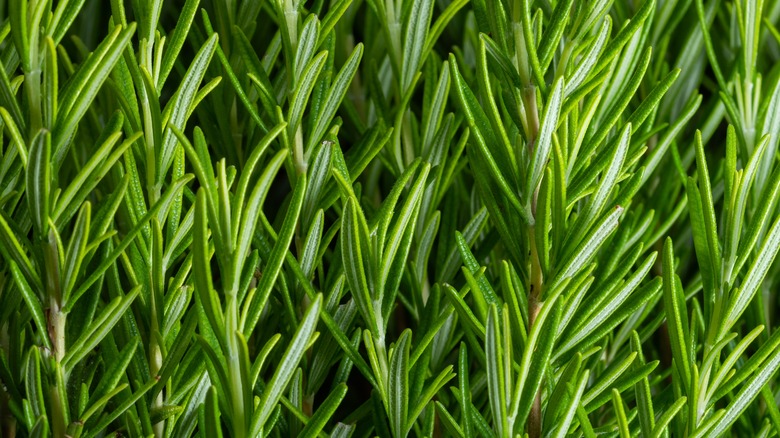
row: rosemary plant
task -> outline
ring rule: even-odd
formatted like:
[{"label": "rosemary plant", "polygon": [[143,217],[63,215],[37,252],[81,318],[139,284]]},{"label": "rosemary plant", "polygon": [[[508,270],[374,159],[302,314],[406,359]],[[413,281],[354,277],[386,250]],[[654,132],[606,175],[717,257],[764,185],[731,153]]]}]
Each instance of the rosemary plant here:
[{"label": "rosemary plant", "polygon": [[780,282],[780,31],[780,2],[759,0],[129,0],[0,0],[0,437],[477,437],[699,437],[780,435],[780,303],[775,292]]}]

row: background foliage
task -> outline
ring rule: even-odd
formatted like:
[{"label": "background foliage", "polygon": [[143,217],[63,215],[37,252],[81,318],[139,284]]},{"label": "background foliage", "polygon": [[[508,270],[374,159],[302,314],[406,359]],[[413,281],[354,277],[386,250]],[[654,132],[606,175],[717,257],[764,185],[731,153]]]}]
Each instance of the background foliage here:
[{"label": "background foliage", "polygon": [[518,436],[768,437],[780,434],[780,339],[778,301],[780,230],[780,31],[780,2],[769,0],[4,0],[0,2],[0,411],[1,436],[305,437]]}]

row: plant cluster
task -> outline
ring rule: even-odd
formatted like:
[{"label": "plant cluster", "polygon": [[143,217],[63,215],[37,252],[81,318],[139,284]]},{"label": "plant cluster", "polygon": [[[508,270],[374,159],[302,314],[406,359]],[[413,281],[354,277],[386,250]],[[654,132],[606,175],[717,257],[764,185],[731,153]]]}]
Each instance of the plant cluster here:
[{"label": "plant cluster", "polygon": [[0,0],[0,437],[16,437],[423,437],[770,437],[780,434],[780,308],[775,291],[780,282],[780,63],[780,2],[757,0]]}]

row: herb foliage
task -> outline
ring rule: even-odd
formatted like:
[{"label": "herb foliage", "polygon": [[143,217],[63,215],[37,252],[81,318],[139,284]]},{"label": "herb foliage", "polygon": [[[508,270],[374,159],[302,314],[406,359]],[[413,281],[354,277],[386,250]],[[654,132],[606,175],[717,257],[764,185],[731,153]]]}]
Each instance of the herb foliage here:
[{"label": "herb foliage", "polygon": [[780,2],[757,0],[469,0],[57,0],[3,0],[0,8],[0,436],[304,437],[513,436],[771,437],[780,434],[778,301],[780,233],[780,31]]}]

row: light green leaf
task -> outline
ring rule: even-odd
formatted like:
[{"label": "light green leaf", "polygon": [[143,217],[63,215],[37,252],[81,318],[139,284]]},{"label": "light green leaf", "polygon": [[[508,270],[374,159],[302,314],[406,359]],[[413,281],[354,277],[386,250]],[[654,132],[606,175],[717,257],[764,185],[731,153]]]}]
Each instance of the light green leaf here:
[{"label": "light green leaf", "polygon": [[493,305],[489,310],[486,326],[485,345],[486,369],[489,401],[493,419],[493,424],[500,436],[507,436],[511,434],[508,409],[511,395],[507,391],[511,377],[506,374],[505,362],[511,360],[505,356],[510,353],[503,351],[500,321],[497,307]]},{"label": "light green leaf", "polygon": [[725,409],[726,413],[710,428],[706,429],[707,436],[718,436],[726,432],[731,425],[737,420],[757,396],[764,386],[765,386],[780,367],[780,349],[776,349],[768,359],[759,367],[758,371],[753,377],[749,379]]},{"label": "light green leaf", "polygon": [[623,212],[622,206],[616,206],[610,213],[605,216],[591,228],[591,230],[569,257],[566,257],[561,265],[560,273],[557,274],[555,282],[559,283],[564,280],[573,276],[584,266],[588,263],[604,242],[618,226],[619,219]]},{"label": "light green leaf", "polygon": [[690,336],[687,309],[685,301],[685,295],[679,279],[675,273],[673,247],[671,238],[667,238],[664,245],[663,256],[663,294],[664,310],[666,314],[672,353],[681,380],[680,385],[684,388],[690,388],[691,380]]},{"label": "light green leaf", "polygon": [[358,43],[347,60],[344,65],[335,77],[333,82],[328,90],[327,95],[316,117],[316,122],[312,124],[313,128],[310,133],[305,151],[307,161],[313,150],[314,145],[321,141],[345,95],[355,75],[363,53],[363,43]]},{"label": "light green leaf", "polygon": [[52,148],[54,169],[59,169],[63,162],[69,146],[80,121],[87,111],[128,44],[135,31],[135,23],[122,30],[121,26],[117,26],[112,32],[84,62],[61,94],[57,122],[52,130]]},{"label": "light green leaf", "polygon": [[236,261],[233,274],[233,278],[236,283],[230,286],[230,290],[237,292],[238,283],[243,269],[244,263],[249,254],[250,246],[265,199],[271,187],[273,181],[287,156],[287,150],[282,148],[274,157],[269,160],[254,189],[245,203],[235,204],[240,210],[235,212],[237,217],[241,212],[241,222],[236,231],[234,256]]},{"label": "light green leaf", "polygon": [[601,179],[598,186],[593,194],[586,210],[579,215],[573,231],[574,235],[578,232],[583,232],[589,228],[593,222],[601,213],[608,200],[610,195],[617,184],[624,164],[630,143],[630,137],[632,129],[630,124],[626,124],[623,129],[612,153],[609,160],[609,165],[602,174]]},{"label": "light green leaf", "polygon": [[126,311],[138,295],[141,289],[140,285],[134,288],[124,296],[119,296],[112,300],[95,319],[88,328],[86,328],[75,342],[70,346],[61,363],[66,373],[67,374],[93,350],[104,339],[123,316]]},{"label": "light green leaf", "polygon": [[383,253],[382,268],[379,280],[382,287],[381,293],[391,293],[395,290],[383,290],[386,284],[389,276],[394,265],[398,263],[398,257],[405,261],[407,257],[411,243],[411,237],[415,228],[414,224],[419,211],[430,167],[427,163],[421,168],[416,180],[410,189],[405,202],[401,209],[400,213],[393,226],[385,243]]},{"label": "light green leaf", "polygon": [[85,255],[89,236],[91,213],[91,203],[85,202],[82,207],[77,218],[66,252],[66,257],[64,261],[64,268],[61,274],[61,282],[60,286],[62,291],[63,300],[67,302],[73,289]]},{"label": "light green leaf", "polygon": [[14,280],[32,316],[33,320],[37,326],[39,331],[45,334],[41,337],[45,346],[51,350],[52,344],[49,336],[45,335],[48,331],[48,327],[47,320],[44,315],[42,304],[36,293],[32,290],[25,277],[14,260],[8,260],[7,262]]},{"label": "light green leaf", "polygon": [[[490,177],[504,196],[522,218],[524,222],[529,224],[533,223],[529,206],[523,206],[507,178],[503,175],[490,150],[490,145],[498,144],[493,128],[487,116],[471,90],[465,83],[464,79],[461,75],[456,58],[450,55],[449,60],[456,90],[470,128],[475,134],[474,145],[477,149],[479,157],[484,161],[484,177]],[[542,165],[546,163],[541,163],[539,171],[541,176]],[[492,203],[498,202],[493,199],[487,198]]]},{"label": "light green leaf", "polygon": [[4,259],[15,262],[18,268],[32,288],[36,291],[42,292],[42,286],[40,277],[37,271],[28,257],[25,249],[20,242],[8,221],[4,210],[0,210],[0,249]]},{"label": "light green leaf", "polygon": [[559,324],[563,307],[556,296],[548,300],[542,305],[530,331],[528,340],[524,350],[520,365],[520,369],[510,413],[516,428],[523,429],[538,393],[541,389],[550,361],[555,341],[557,337]]},{"label": "light green leaf", "polygon": [[[183,130],[186,122],[186,118],[206,72],[207,68],[216,49],[218,39],[216,33],[207,40],[195,56],[173,98],[164,111],[168,116],[168,126]],[[157,157],[158,162],[156,179],[156,183],[160,184],[172,162],[177,139],[176,135],[172,130],[168,129],[165,134],[162,146]]]},{"label": "light green leaf", "polygon": [[587,384],[589,376],[589,371],[585,370],[577,381],[576,386],[570,386],[571,392],[568,405],[563,412],[563,417],[554,428],[552,438],[563,438],[567,436],[581,399]]},{"label": "light green leaf", "polygon": [[293,67],[295,77],[294,78],[296,83],[301,74],[303,68],[308,64],[312,57],[317,46],[317,42],[319,38],[319,28],[320,22],[315,14],[311,14],[306,19],[303,25],[303,28],[299,37],[297,49],[294,60]]},{"label": "light green leaf", "polygon": [[40,236],[48,235],[48,225],[50,205],[50,194],[52,182],[50,160],[51,162],[51,136],[49,132],[43,130],[38,132],[32,141],[30,148],[30,159],[26,174],[26,188],[28,205],[36,232]]},{"label": "light green leaf", "polygon": [[156,86],[158,90],[162,89],[179,56],[181,50],[186,40],[199,5],[200,0],[187,0],[179,11],[178,18],[175,28],[167,37],[161,64],[159,68],[158,76]]},{"label": "light green leaf", "polygon": [[[743,337],[731,351],[723,362],[719,366],[718,372],[711,379],[709,389],[705,395],[705,401],[709,404],[717,401],[711,398],[715,392],[723,389],[722,384],[731,376],[732,370],[742,355],[750,345],[764,330],[764,326],[759,326]],[[712,361],[719,359],[720,353],[719,345],[712,349]],[[726,346],[737,334],[731,334],[735,336],[728,336],[721,342]],[[702,369],[706,371],[706,362]],[[764,345],[771,345],[771,342]]]},{"label": "light green leaf", "polygon": [[0,107],[0,117],[2,117],[5,127],[8,131],[14,146],[15,146],[21,159],[23,165],[27,167],[28,161],[28,153],[26,144],[17,124],[13,119],[11,115],[6,108]]},{"label": "light green leaf", "polygon": [[129,409],[147,392],[156,384],[156,379],[151,379],[150,381],[142,385],[133,393],[122,401],[110,414],[106,415],[96,424],[92,430],[85,438],[94,438],[101,435],[110,424]]},{"label": "light green leaf", "polygon": [[347,386],[343,383],[341,383],[334,388],[323,402],[319,406],[314,414],[310,418],[308,422],[298,435],[301,438],[317,436],[323,429],[331,419],[347,393]]},{"label": "light green leaf", "polygon": [[622,287],[612,294],[608,302],[600,305],[596,308],[580,313],[581,316],[575,320],[567,331],[572,334],[566,337],[566,341],[558,348],[557,354],[561,354],[575,346],[583,339],[596,330],[599,326],[616,312],[636,289],[655,263],[656,253],[652,253],[634,273],[631,277],[626,280]]},{"label": "light green leaf", "polygon": [[256,296],[245,310],[246,315],[244,319],[243,330],[244,336],[248,338],[255,329],[266,304],[271,291],[280,273],[284,259],[295,233],[307,185],[305,174],[298,176],[282,225],[275,244],[264,268],[262,277],[259,282]]},{"label": "light green leaf", "polygon": [[756,258],[750,267],[740,287],[733,291],[730,298],[725,321],[722,327],[721,333],[734,326],[762,284],[780,249],[780,217],[774,223],[761,248]]},{"label": "light green leaf", "polygon": [[268,383],[252,418],[251,425],[252,436],[259,436],[272,412],[276,407],[278,401],[290,380],[308,346],[316,327],[322,303],[322,295],[318,294],[316,298],[307,311],[282,357],[273,376]]},{"label": "light green leaf", "polygon": [[612,395],[613,406],[615,410],[615,415],[617,420],[618,428],[619,433],[621,438],[629,438],[631,437],[628,424],[628,420],[626,416],[625,410],[625,406],[619,391],[617,389],[613,388],[611,393]]},{"label": "light green leaf", "polygon": [[121,137],[121,132],[115,132],[98,148],[69,184],[57,198],[50,218],[60,229],[64,224],[78,209],[83,202],[133,143],[137,141],[141,136],[140,132],[129,137],[117,147],[116,143]]},{"label": "light green leaf", "polygon": [[610,34],[612,21],[609,15],[606,15],[598,34],[591,44],[587,54],[585,55],[574,70],[573,74],[567,78],[567,82],[564,94],[568,98],[594,71],[596,64]]},{"label": "light green leaf", "polygon": [[64,305],[64,311],[69,312],[81,296],[97,281],[98,281],[123,253],[152,218],[155,215],[166,206],[170,206],[174,198],[183,188],[186,183],[192,179],[192,175],[187,174],[172,184],[160,199],[133,227],[113,250],[101,263],[98,267],[93,270],[91,275],[85,280],[81,284]]},{"label": "light green leaf", "polygon": [[419,0],[412,3],[409,19],[406,25],[406,37],[404,41],[402,60],[403,69],[401,75],[401,86],[404,95],[413,84],[413,80],[419,69],[420,63],[425,60],[422,57],[423,49],[427,38],[427,34],[430,24],[434,0]]},{"label": "light green leaf", "polygon": [[410,386],[409,377],[409,352],[411,340],[411,330],[407,329],[401,335],[391,350],[389,361],[388,390],[388,415],[390,422],[391,429],[395,437],[402,437],[406,435],[406,424],[410,400],[409,399]]},{"label": "light green leaf", "polygon": [[303,67],[297,82],[297,86],[293,94],[288,117],[289,122],[288,127],[288,135],[292,137],[296,135],[296,131],[299,127],[306,107],[309,102],[312,91],[317,83],[328,56],[328,52],[321,52]]},{"label": "light green leaf", "polygon": [[[695,136],[695,146],[699,188],[701,195],[702,212],[704,221],[704,229],[706,234],[711,262],[715,266],[720,263],[721,257],[721,252],[719,243],[716,217],[714,211],[714,204],[711,185],[707,163],[701,136],[701,132],[697,130]],[[715,284],[717,286],[721,279],[719,270],[715,269],[713,273]]]},{"label": "light green leaf", "polygon": [[667,426],[686,404],[687,398],[684,396],[676,400],[674,404],[665,410],[665,411],[658,419],[652,435],[653,438],[659,438],[663,437],[665,432],[667,432]]},{"label": "light green leaf", "polygon": [[563,97],[563,92],[564,84],[563,79],[558,78],[554,84],[546,105],[539,130],[539,135],[533,145],[533,157],[528,172],[528,176],[526,184],[526,204],[531,203],[539,186],[544,169],[547,165],[553,146],[553,137],[559,118]]}]

